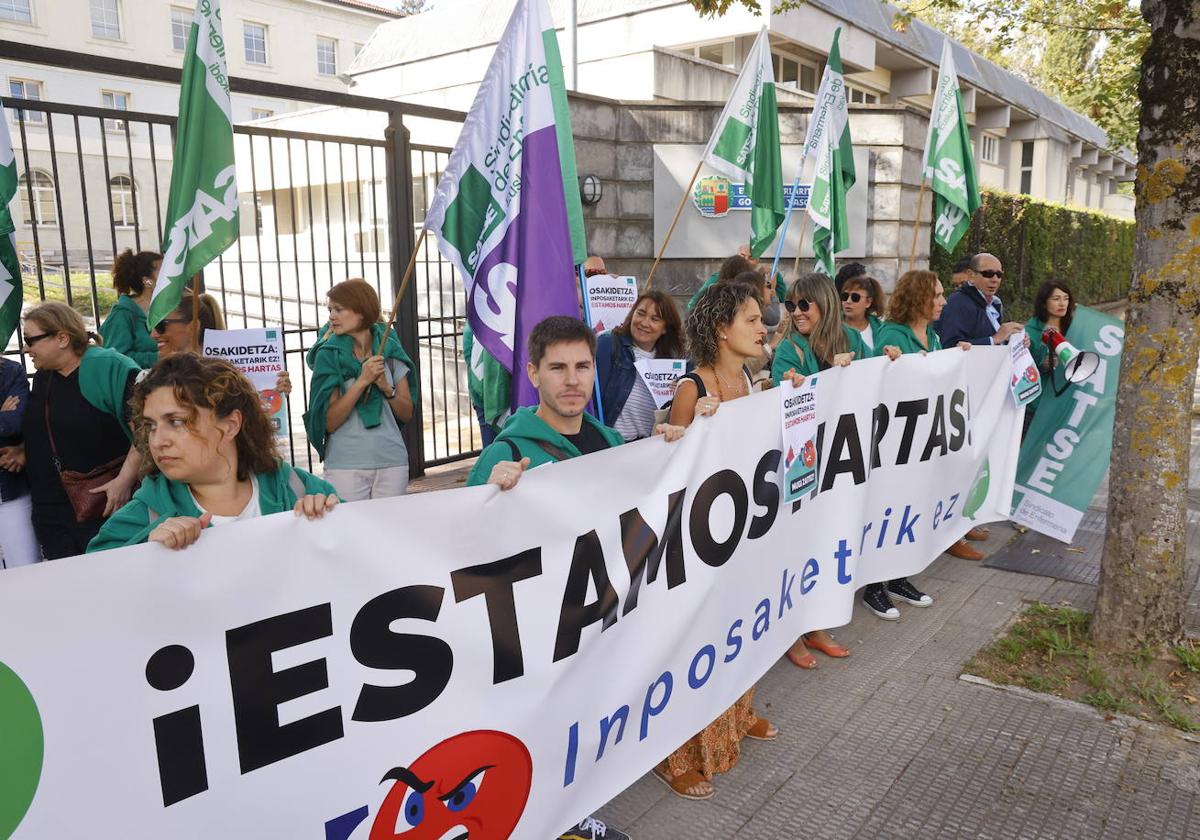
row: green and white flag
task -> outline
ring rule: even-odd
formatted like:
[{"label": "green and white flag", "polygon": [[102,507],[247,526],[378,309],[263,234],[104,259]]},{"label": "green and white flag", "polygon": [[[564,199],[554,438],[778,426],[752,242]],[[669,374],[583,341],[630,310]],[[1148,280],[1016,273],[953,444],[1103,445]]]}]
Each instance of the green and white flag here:
[{"label": "green and white flag", "polygon": [[819,111],[826,117],[822,132],[817,133],[818,140],[814,151],[817,155],[816,168],[807,211],[814,223],[813,246],[817,270],[832,276],[834,272],[834,254],[849,247],[849,231],[845,197],[856,181],[852,142],[849,129],[845,85],[839,46],[840,26],[835,33],[814,110],[814,120]]},{"label": "green and white flag", "polygon": [[952,252],[967,229],[973,214],[981,204],[971,143],[966,122],[950,40],[945,38],[940,64],[938,82],[929,124],[923,163],[923,178],[930,183],[933,194],[933,241],[947,252]]},{"label": "green and white flag", "polygon": [[5,349],[16,328],[22,309],[23,292],[20,268],[15,245],[15,226],[9,206],[17,191],[18,180],[13,149],[6,115],[0,107],[0,351]]},{"label": "green and white flag", "polygon": [[745,182],[745,189],[751,200],[751,253],[757,258],[767,250],[785,216],[777,102],[767,27],[762,27],[704,152],[704,161],[730,179]]},{"label": "green and white flag", "polygon": [[17,257],[17,227],[12,220],[12,211],[7,207],[17,192],[17,158],[12,153],[12,134],[8,133],[8,117],[0,107],[0,351],[5,349],[17,328],[23,296],[20,284],[20,261]]},{"label": "green and white flag", "polygon": [[190,278],[234,242],[238,234],[238,198],[228,77],[219,0],[197,3],[183,65],[174,161],[167,209],[163,260],[148,312],[148,324],[154,326],[175,309]]}]

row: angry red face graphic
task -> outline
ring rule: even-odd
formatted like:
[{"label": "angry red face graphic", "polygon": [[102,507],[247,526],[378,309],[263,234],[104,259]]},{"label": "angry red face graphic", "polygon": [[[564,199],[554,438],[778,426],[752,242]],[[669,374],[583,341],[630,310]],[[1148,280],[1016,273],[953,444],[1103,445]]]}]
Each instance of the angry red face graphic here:
[{"label": "angry red face graphic", "polygon": [[515,828],[524,810],[530,791],[532,779],[532,760],[524,744],[512,736],[498,731],[473,731],[454,736],[432,747],[408,767],[396,767],[386,773],[383,780],[395,782],[380,807],[369,834],[369,840],[505,840]]}]

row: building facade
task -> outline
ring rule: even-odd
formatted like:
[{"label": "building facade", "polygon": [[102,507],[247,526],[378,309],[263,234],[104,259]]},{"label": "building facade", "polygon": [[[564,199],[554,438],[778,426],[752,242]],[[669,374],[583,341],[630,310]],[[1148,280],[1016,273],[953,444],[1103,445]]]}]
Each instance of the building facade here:
[{"label": "building facade", "polygon": [[[62,262],[64,254],[83,254],[85,233],[94,239],[96,257],[103,260],[124,247],[156,247],[162,208],[154,206],[157,194],[163,204],[169,188],[172,139],[162,125],[155,128],[114,115],[103,118],[53,116],[31,109],[20,112],[10,109],[7,114],[17,156],[20,188],[14,211],[19,249],[24,259],[32,252],[35,235],[41,260],[49,267]],[[347,87],[345,71],[379,24],[400,16],[396,12],[355,0],[226,0],[221,11],[230,75],[343,93]],[[0,39],[87,54],[96,54],[166,66],[181,66],[194,7],[191,3],[166,0],[4,0],[0,5]],[[17,98],[158,115],[174,115],[178,108],[179,86],[144,80],[115,79],[94,73],[0,60],[5,95]],[[234,122],[265,120],[304,106],[290,101],[235,93],[232,98]],[[108,194],[108,215],[97,198]],[[85,195],[92,212],[83,212]]]},{"label": "building facade", "polygon": [[[856,113],[870,113],[871,106],[907,106],[926,111],[931,107],[943,34],[916,20],[901,33],[890,26],[895,9],[876,0],[809,0],[799,8],[759,18],[738,4],[718,19],[701,18],[690,3],[679,0],[578,0],[577,91],[621,101],[701,102],[724,101],[761,25],[769,27],[777,88],[790,94],[779,101],[811,104],[835,29],[841,27],[840,49],[848,86],[853,134]],[[1132,198],[1117,191],[1117,183],[1134,179],[1133,153],[1110,148],[1106,135],[1093,122],[965,47],[953,44],[981,184],[1009,191],[1132,217]],[[468,107],[509,13],[508,5],[467,0],[383,25],[349,69],[357,92],[459,108]],[[555,22],[566,22],[566,0],[551,0]],[[564,58],[570,68],[570,44],[560,29]]]}]

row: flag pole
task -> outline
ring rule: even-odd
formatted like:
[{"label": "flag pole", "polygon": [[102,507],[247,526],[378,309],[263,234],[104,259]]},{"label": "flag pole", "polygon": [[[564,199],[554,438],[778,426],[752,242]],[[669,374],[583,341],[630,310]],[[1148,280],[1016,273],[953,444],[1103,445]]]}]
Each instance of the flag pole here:
[{"label": "flag pole", "polygon": [[676,226],[684,206],[692,190],[693,185],[700,172],[703,162],[702,156],[690,178],[675,212],[674,217],[649,273],[643,291],[649,291],[652,287],[654,275]]},{"label": "flag pole", "polygon": [[910,256],[910,270],[915,268],[915,264],[917,249],[923,206],[923,197],[926,187],[926,180],[924,174],[920,183],[919,195],[918,195]]},{"label": "flag pole", "polygon": [[192,307],[190,328],[192,349],[198,354],[201,352],[200,339],[199,307],[200,287],[200,278],[202,272],[198,271],[192,277],[191,283],[192,299]]},{"label": "flag pole", "polygon": [[799,242],[796,255],[793,266],[793,274],[799,277],[800,269],[800,263],[802,255],[802,250],[804,238],[806,233],[809,220],[809,215],[806,209],[803,215],[801,222]]},{"label": "flag pole", "polygon": [[[807,159],[807,144],[804,149],[796,177],[793,184],[792,194],[787,206],[787,210],[780,235],[780,239],[771,268],[770,275],[772,283],[777,272],[782,253],[791,216],[794,210],[800,183]],[[801,237],[801,246],[804,232],[802,220]],[[802,214],[807,217],[807,203]],[[799,256],[799,247],[797,254]]]},{"label": "flag pole", "polygon": [[382,353],[389,332],[397,317],[400,305],[414,270],[416,260],[422,244],[429,230],[423,227],[416,241],[402,277],[401,282],[388,318],[381,336],[379,348],[376,354]]},{"label": "flag pole", "polygon": [[[583,303],[583,311],[584,319],[590,329],[594,329],[586,285],[584,266],[580,264],[578,268],[577,278]],[[604,411],[603,409],[598,367],[595,370],[595,377],[593,387],[593,397],[592,402],[595,409],[595,415],[601,424],[605,424]]]}]

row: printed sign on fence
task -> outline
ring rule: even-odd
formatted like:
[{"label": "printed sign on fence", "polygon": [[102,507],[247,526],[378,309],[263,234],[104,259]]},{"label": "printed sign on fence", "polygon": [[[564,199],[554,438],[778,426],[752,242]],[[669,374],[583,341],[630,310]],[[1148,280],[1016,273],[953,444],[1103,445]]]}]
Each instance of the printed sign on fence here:
[{"label": "printed sign on fence", "polygon": [[262,403],[277,436],[288,436],[289,424],[286,395],[277,389],[279,374],[285,371],[282,331],[275,328],[263,329],[205,330],[203,354],[207,357],[223,358],[242,371],[259,392]]},{"label": "printed sign on fence", "polygon": [[638,297],[637,278],[629,276],[597,275],[585,278],[586,310],[589,322],[597,334],[610,330],[622,324]]}]

